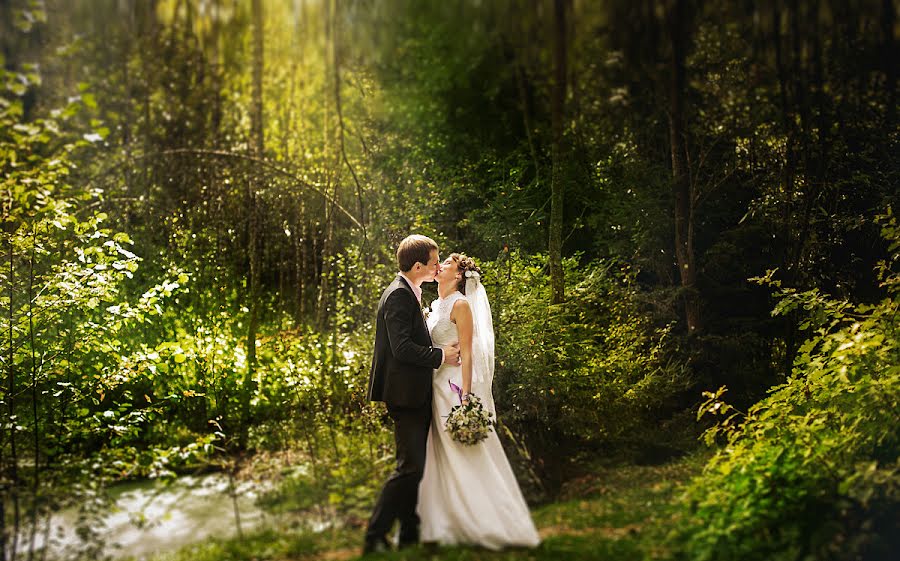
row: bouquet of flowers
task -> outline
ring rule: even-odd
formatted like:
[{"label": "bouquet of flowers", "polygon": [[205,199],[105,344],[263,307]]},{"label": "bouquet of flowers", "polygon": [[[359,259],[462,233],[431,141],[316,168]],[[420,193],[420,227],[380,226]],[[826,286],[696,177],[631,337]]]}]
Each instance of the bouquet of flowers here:
[{"label": "bouquet of flowers", "polygon": [[492,412],[485,410],[480,399],[472,393],[468,394],[467,403],[463,404],[461,388],[450,381],[450,388],[459,395],[460,405],[453,406],[445,421],[444,427],[454,441],[467,445],[475,445],[487,438],[489,432],[493,430]]}]

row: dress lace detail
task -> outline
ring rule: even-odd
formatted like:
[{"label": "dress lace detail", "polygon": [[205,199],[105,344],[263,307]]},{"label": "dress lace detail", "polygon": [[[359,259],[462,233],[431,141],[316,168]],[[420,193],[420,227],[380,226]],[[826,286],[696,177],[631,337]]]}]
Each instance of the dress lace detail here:
[{"label": "dress lace detail", "polygon": [[455,292],[443,299],[439,298],[433,301],[427,323],[432,338],[433,344],[441,346],[452,344],[458,340],[458,331],[456,326],[450,318],[453,306],[458,300],[466,298],[459,292]]},{"label": "dress lace detail", "polygon": [[[417,510],[421,520],[421,538],[423,542],[438,542],[444,544],[474,544],[494,550],[509,546],[536,546],[540,540],[526,504],[496,432],[491,432],[486,440],[478,445],[466,446],[453,441],[443,428],[445,417],[458,401],[457,395],[450,390],[448,380],[462,386],[460,366],[443,365],[433,373],[433,417],[427,444],[425,470],[420,486]],[[434,345],[448,345],[459,340],[457,326],[449,319],[454,304],[465,296],[457,291],[446,298],[433,301],[427,322]],[[489,378],[482,383],[473,382],[471,390],[482,399],[489,410],[495,411]]]}]

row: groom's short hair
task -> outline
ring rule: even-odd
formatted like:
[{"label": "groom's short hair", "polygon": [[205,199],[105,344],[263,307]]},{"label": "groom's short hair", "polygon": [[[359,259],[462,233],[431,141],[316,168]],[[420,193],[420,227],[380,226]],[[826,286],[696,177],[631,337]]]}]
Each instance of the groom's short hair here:
[{"label": "groom's short hair", "polygon": [[439,249],[437,243],[429,237],[421,235],[410,235],[400,242],[397,251],[397,260],[401,272],[409,272],[418,261],[427,266],[432,251]]}]

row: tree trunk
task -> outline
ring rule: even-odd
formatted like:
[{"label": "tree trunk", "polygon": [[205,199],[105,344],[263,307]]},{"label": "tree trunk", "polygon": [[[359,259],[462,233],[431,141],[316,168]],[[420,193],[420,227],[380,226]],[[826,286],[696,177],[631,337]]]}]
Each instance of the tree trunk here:
[{"label": "tree trunk", "polygon": [[332,49],[333,59],[334,85],[333,83],[334,104],[338,127],[338,143],[342,161],[350,173],[355,184],[357,197],[357,207],[360,221],[363,227],[363,234],[365,242],[367,242],[366,219],[366,211],[361,184],[354,168],[348,157],[345,144],[345,127],[343,117],[340,87],[341,87],[341,55],[339,37],[339,23],[338,18],[339,0],[335,0],[334,8],[332,32],[333,45]]},{"label": "tree trunk", "polygon": [[[256,343],[259,307],[260,250],[259,235],[259,214],[257,188],[259,180],[251,174],[248,180],[249,245],[248,249],[249,261],[248,295],[250,312],[247,335],[247,366],[242,386],[242,418],[239,447],[243,450],[247,445],[249,422],[249,406],[253,385],[256,360]],[[262,0],[252,0],[253,41],[252,95],[251,106],[251,150],[254,157],[262,157],[264,152],[262,76],[264,61],[264,37]]]},{"label": "tree trunk", "polygon": [[222,89],[224,69],[220,45],[222,28],[220,10],[221,12],[220,0],[215,0],[212,4],[211,15],[212,20],[211,24],[210,37],[212,68],[214,88],[214,96],[212,100],[211,121],[212,136],[216,138],[219,132],[223,116],[222,99]]},{"label": "tree trunk", "polygon": [[882,63],[886,81],[885,90],[887,102],[886,107],[886,121],[888,126],[894,126],[896,115],[896,83],[897,65],[894,32],[896,25],[896,11],[893,0],[882,0],[882,16],[880,20],[882,25],[883,43]]},{"label": "tree trunk", "polygon": [[[4,65],[5,69],[10,70],[12,69],[13,60],[12,56],[13,47],[12,43],[14,30],[13,25],[12,8],[10,0],[0,0],[0,53],[3,57]],[[5,554],[0,550],[0,557]]]},{"label": "tree trunk", "polygon": [[40,436],[42,432],[39,425],[38,394],[39,396],[37,376],[38,368],[35,342],[34,313],[34,275],[35,255],[37,243],[36,236],[37,234],[33,226],[29,262],[28,312],[29,326],[29,338],[31,357],[31,394],[32,402],[34,471],[33,475],[30,520],[30,534],[28,548],[28,561],[33,561],[37,527],[41,469],[40,458]]},{"label": "tree trunk", "polygon": [[[784,267],[783,280],[786,286],[795,287],[798,273],[793,257],[793,241],[795,237],[794,218],[794,200],[797,169],[797,152],[798,133],[796,124],[795,101],[796,82],[791,80],[795,73],[799,71],[799,62],[791,56],[787,47],[790,37],[783,37],[781,29],[784,18],[777,2],[772,4],[773,41],[774,53],[779,86],[779,95],[781,114],[781,124],[785,137],[784,162],[782,172],[782,189],[784,193],[781,217],[782,254],[780,260]],[[788,374],[791,370],[797,346],[797,335],[798,316],[795,311],[785,316],[783,325],[785,349],[782,364],[782,371]],[[789,6],[787,17],[788,24],[793,28],[794,15]]]},{"label": "tree trunk", "polygon": [[294,241],[295,245],[295,283],[296,297],[295,324],[298,326],[305,321],[306,310],[305,303],[305,284],[307,272],[306,264],[308,259],[307,242],[308,230],[305,215],[305,203],[301,198],[296,224],[297,234]]},{"label": "tree trunk", "polygon": [[[9,436],[9,454],[8,465],[4,466],[0,462],[0,467],[5,467],[3,477],[8,488],[4,490],[3,507],[0,513],[4,515],[3,521],[3,555],[0,559],[7,559],[6,552],[11,561],[15,560],[17,553],[20,522],[20,508],[18,490],[18,465],[16,432],[15,409],[16,375],[15,365],[14,312],[15,255],[14,250],[15,230],[8,232],[7,240],[9,247],[8,259],[9,305],[8,315],[9,329],[8,379],[4,397],[7,405],[7,418],[5,422],[8,426]],[[12,509],[12,524],[6,524],[6,510],[7,502]],[[10,201],[13,199],[9,193]]]},{"label": "tree trunk", "polygon": [[686,80],[685,60],[688,40],[686,0],[675,0],[670,7],[669,20],[671,47],[669,97],[669,128],[673,179],[672,184],[674,201],[675,253],[680,276],[688,333],[696,333],[700,328],[700,313],[699,296],[696,284],[696,271],[693,239],[694,227],[694,198],[688,170],[684,100]]},{"label": "tree trunk", "polygon": [[[12,62],[11,54],[12,20],[11,6],[9,0],[0,0],[0,53],[3,57],[4,69],[10,69]],[[13,360],[13,284],[12,268],[13,260],[12,233],[7,233],[6,238],[9,244],[9,262],[10,266],[9,285],[9,355],[7,364],[12,378]],[[6,561],[6,553],[8,541],[8,529],[6,523],[7,489],[0,489],[0,561]],[[0,426],[0,478],[5,478],[4,431]],[[5,195],[3,213],[5,218],[12,210],[12,193],[8,191]],[[8,388],[1,388],[4,396],[12,394]]]},{"label": "tree trunk", "polygon": [[[13,378],[14,359],[13,302],[13,256],[12,233],[7,233],[6,240],[9,245],[9,275],[8,279],[9,285],[8,319],[9,331],[9,352],[7,364],[9,371],[9,378]],[[8,527],[5,522],[7,514],[8,490],[0,487],[0,561],[6,561],[7,544],[9,540]],[[6,479],[4,429],[0,426],[0,478]],[[0,387],[4,397],[11,396],[10,388]],[[11,207],[12,203],[12,197],[11,192],[7,192],[7,198]],[[10,212],[11,208],[3,208],[5,217]],[[2,0],[0,0],[0,7],[3,7]]]},{"label": "tree trunk", "polygon": [[[340,154],[331,154],[336,149],[331,126],[329,104],[326,96],[323,124],[324,150],[327,180],[325,190],[325,213],[323,227],[323,239],[321,255],[321,269],[316,309],[316,324],[320,330],[326,330],[329,318],[330,298],[330,282],[334,241],[334,202],[338,197],[338,188],[341,165],[339,161]],[[330,49],[331,59],[331,77],[334,88],[339,88],[339,56],[336,25],[338,4],[332,5],[332,0],[325,0],[325,14],[326,44]],[[328,193],[331,186],[333,194],[329,201]],[[326,75],[328,70],[326,65]]]},{"label": "tree trunk", "polygon": [[[130,2],[119,5],[119,16],[124,23],[125,29],[122,46],[120,48],[120,61],[123,79],[124,99],[121,110],[122,116],[121,124],[122,134],[122,143],[125,159],[129,164],[122,167],[123,180],[126,192],[130,195],[131,188],[134,183],[134,168],[130,163],[134,161],[133,156],[134,120],[133,109],[136,104],[131,102],[134,89],[129,65],[132,52],[132,41],[136,34],[136,30],[134,24],[134,6]],[[133,213],[124,211],[123,216],[125,227],[130,229]],[[33,555],[29,553],[29,561]]]},{"label": "tree trunk", "polygon": [[566,69],[566,33],[567,29],[566,18],[566,0],[554,0],[553,43],[553,81],[551,97],[552,133],[551,207],[549,229],[549,264],[552,295],[551,304],[558,304],[564,301],[565,295],[564,275],[561,263],[564,191],[563,176],[563,161],[564,155],[563,136],[567,70]]},{"label": "tree trunk", "polygon": [[531,117],[531,108],[528,99],[528,90],[526,84],[525,68],[524,62],[517,58],[515,65],[515,72],[517,88],[519,95],[524,127],[534,168],[535,180],[538,185],[540,184],[540,166],[535,142],[533,136],[534,126]]}]

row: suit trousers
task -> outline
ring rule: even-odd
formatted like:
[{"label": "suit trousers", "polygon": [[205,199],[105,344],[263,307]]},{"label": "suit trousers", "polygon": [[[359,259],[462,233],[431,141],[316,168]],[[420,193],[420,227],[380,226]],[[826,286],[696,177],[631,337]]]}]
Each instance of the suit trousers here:
[{"label": "suit trousers", "polygon": [[387,480],[377,501],[366,532],[366,540],[372,542],[386,536],[397,519],[400,523],[399,541],[401,545],[413,544],[419,542],[419,518],[416,512],[419,485],[424,472],[427,438],[432,415],[430,399],[428,405],[417,408],[404,408],[388,406],[388,411],[394,422],[394,432],[396,448],[396,468]]}]

